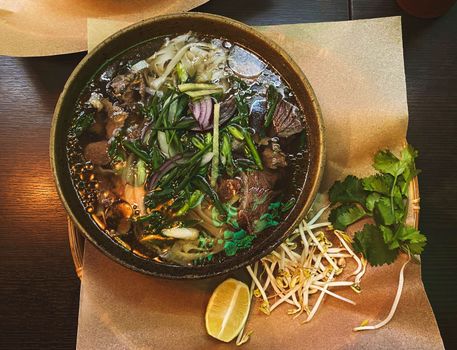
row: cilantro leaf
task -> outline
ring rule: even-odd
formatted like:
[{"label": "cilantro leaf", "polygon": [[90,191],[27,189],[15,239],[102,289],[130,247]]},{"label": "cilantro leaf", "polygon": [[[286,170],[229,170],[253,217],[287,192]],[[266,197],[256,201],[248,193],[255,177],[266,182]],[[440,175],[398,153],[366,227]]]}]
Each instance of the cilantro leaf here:
[{"label": "cilantro leaf", "polygon": [[388,245],[389,249],[395,249],[400,247],[400,245],[393,232],[390,228],[382,225],[380,225],[379,228],[383,236],[384,242]]},{"label": "cilantro leaf", "polygon": [[411,146],[409,145],[401,151],[401,158],[396,157],[393,153],[388,150],[384,150],[379,152],[375,155],[374,162],[374,168],[382,173],[391,175],[395,177],[402,175],[406,183],[409,183],[419,172],[415,167],[414,161],[418,154],[418,152]]},{"label": "cilantro leaf", "polygon": [[412,254],[421,254],[427,241],[426,237],[413,227],[404,225],[400,225],[396,233],[395,234],[395,238],[400,241],[406,246],[407,246]]},{"label": "cilantro leaf", "polygon": [[256,222],[255,220],[254,229],[254,233],[258,233],[268,228],[276,226],[279,224],[278,219],[277,217],[270,213],[264,213]]},{"label": "cilantro leaf", "polygon": [[332,223],[335,229],[341,230],[345,230],[347,226],[359,220],[367,215],[366,211],[361,207],[355,204],[344,204],[332,209],[332,210],[329,216],[329,219]]},{"label": "cilantro leaf", "polygon": [[330,188],[329,193],[329,198],[332,204],[337,202],[344,203],[357,202],[364,205],[366,200],[366,194],[363,188],[362,181],[358,178],[354,176],[350,175],[342,182],[338,181]]},{"label": "cilantro leaf", "polygon": [[404,177],[401,177],[397,179],[397,183],[396,184],[398,188],[400,193],[404,196],[407,197],[409,188],[409,182],[407,182],[402,178]]},{"label": "cilantro leaf", "polygon": [[375,220],[378,225],[391,225],[397,222],[396,221],[395,211],[392,210],[391,204],[389,198],[385,197],[381,197],[374,205],[374,209],[373,212]]},{"label": "cilantro leaf", "polygon": [[401,160],[405,165],[405,169],[402,175],[406,183],[410,184],[409,183],[414,177],[418,175],[420,171],[415,168],[415,158],[417,158],[418,154],[417,150],[416,150],[410,145],[409,145],[403,149],[401,153]]},{"label": "cilantro leaf", "polygon": [[370,176],[363,179],[362,180],[363,187],[366,191],[375,192],[385,195],[390,195],[390,192],[393,185],[393,179],[390,175],[386,175],[376,174],[377,175]]},{"label": "cilantro leaf", "polygon": [[383,235],[377,226],[366,224],[363,229],[355,234],[354,239],[353,246],[356,252],[363,254],[371,265],[378,266],[392,263],[397,257],[399,250],[398,248],[391,250],[384,240]]},{"label": "cilantro leaf", "polygon": [[374,168],[382,173],[391,175],[397,177],[404,172],[407,165],[395,156],[391,151],[387,150],[382,150],[377,153],[374,158]]},{"label": "cilantro leaf", "polygon": [[368,211],[373,211],[374,207],[376,203],[381,197],[380,193],[374,192],[372,193],[371,193],[367,196],[365,205]]},{"label": "cilantro leaf", "polygon": [[401,248],[413,254],[421,254],[427,241],[426,237],[414,228],[405,225],[405,219],[407,215],[409,188],[411,181],[419,172],[415,167],[415,159],[419,153],[412,147],[407,145],[400,153],[399,158],[388,150],[379,151],[375,156],[373,167],[380,173],[360,179],[354,176],[349,176],[342,182],[336,182],[329,191],[330,202],[343,204],[331,210],[329,218],[335,228],[343,230],[348,226],[366,216],[373,216],[376,225],[365,225],[364,229],[356,233],[353,245],[355,250],[362,253],[367,258],[371,265],[380,265],[394,261]]},{"label": "cilantro leaf", "polygon": [[228,230],[224,232],[224,237],[225,241],[224,245],[224,249],[227,256],[231,256],[235,255],[240,250],[251,248],[253,240],[257,237],[255,236],[257,235],[247,234],[245,230],[241,229],[235,232],[229,231]]}]

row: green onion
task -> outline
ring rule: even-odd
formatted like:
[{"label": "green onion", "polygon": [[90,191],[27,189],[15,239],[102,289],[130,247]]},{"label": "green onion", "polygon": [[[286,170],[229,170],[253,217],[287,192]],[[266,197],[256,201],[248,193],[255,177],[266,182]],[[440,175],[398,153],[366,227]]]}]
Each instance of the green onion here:
[{"label": "green onion", "polygon": [[151,162],[150,161],[150,158],[148,154],[144,150],[140,149],[136,143],[126,140],[125,139],[122,143],[123,147],[128,150],[134,154],[140,159],[147,163]]},{"label": "green onion", "polygon": [[146,164],[143,160],[139,159],[136,165],[134,180],[134,186],[142,186],[145,184],[147,177]]},{"label": "green onion", "polygon": [[195,136],[191,138],[191,140],[192,144],[200,150],[202,150],[205,146],[205,145],[202,141],[198,136]]},{"label": "green onion", "polygon": [[152,219],[157,219],[161,217],[161,215],[159,212],[155,211],[154,211],[149,214],[142,216],[138,217],[135,219],[133,220],[136,222],[142,222],[149,221]]},{"label": "green onion", "polygon": [[203,148],[193,155],[188,162],[188,164],[191,164],[197,160],[210,148],[211,144],[206,144]]},{"label": "green onion", "polygon": [[231,144],[229,135],[226,133],[223,134],[222,144],[222,148],[221,152],[223,155],[225,160],[225,164],[227,174],[231,177],[233,177],[234,173],[233,158],[231,148]]},{"label": "green onion", "polygon": [[204,135],[205,143],[208,144],[212,143],[212,134],[209,132],[208,132]]},{"label": "green onion", "polygon": [[214,94],[219,94],[223,92],[223,89],[221,88],[217,89],[212,89],[196,91],[186,91],[185,93],[190,96],[190,97],[195,98],[206,96]]},{"label": "green onion", "polygon": [[181,92],[193,91],[200,90],[208,90],[221,89],[219,85],[214,84],[200,83],[188,83],[184,84],[179,84],[177,89]]},{"label": "green onion", "polygon": [[251,136],[249,132],[247,131],[244,132],[244,133],[246,144],[254,161],[259,169],[259,170],[263,170],[263,166],[262,161],[258,152],[255,146]]},{"label": "green onion", "polygon": [[179,62],[176,67],[176,71],[179,79],[181,83],[185,83],[188,80],[189,76],[186,70],[181,62]]},{"label": "green onion", "polygon": [[242,130],[241,127],[240,127],[236,125],[230,125],[226,127],[228,128],[227,129],[236,139],[240,140],[244,140],[244,135]]},{"label": "green onion", "polygon": [[204,197],[204,194],[199,190],[195,190],[191,195],[188,201],[177,211],[175,215],[177,216],[181,216],[185,214],[191,209],[195,207],[201,203]]},{"label": "green onion", "polygon": [[268,100],[267,102],[268,108],[265,118],[264,127],[267,128],[269,127],[273,119],[273,116],[277,106],[281,98],[281,94],[277,91],[273,85],[269,85],[267,92]]},{"label": "green onion", "polygon": [[213,154],[211,170],[211,185],[213,188],[216,187],[218,175],[219,161],[219,124],[220,108],[220,104],[216,103],[214,106],[214,110],[213,133]]},{"label": "green onion", "polygon": [[220,201],[218,195],[206,180],[205,178],[200,175],[195,175],[191,182],[192,186],[193,185],[204,193],[210,197],[220,214],[226,213],[224,207]]}]

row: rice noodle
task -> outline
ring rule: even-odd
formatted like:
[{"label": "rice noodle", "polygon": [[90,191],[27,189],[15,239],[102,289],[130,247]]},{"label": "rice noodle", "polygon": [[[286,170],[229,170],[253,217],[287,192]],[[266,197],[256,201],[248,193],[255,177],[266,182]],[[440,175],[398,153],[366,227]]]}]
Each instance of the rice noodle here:
[{"label": "rice noodle", "polygon": [[195,82],[216,82],[223,87],[225,92],[229,88],[225,78],[225,72],[224,70],[227,65],[227,49],[217,46],[213,44],[199,41],[189,32],[166,42],[157,52],[146,60],[149,64],[149,68],[156,76],[153,80],[147,79],[149,87],[156,91],[167,81],[178,63],[181,62],[186,72],[193,78]]}]

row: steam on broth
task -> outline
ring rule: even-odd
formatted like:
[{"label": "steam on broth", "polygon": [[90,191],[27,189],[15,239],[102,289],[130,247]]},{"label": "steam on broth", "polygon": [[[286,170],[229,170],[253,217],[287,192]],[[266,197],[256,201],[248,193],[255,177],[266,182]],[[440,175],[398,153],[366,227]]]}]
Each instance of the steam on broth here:
[{"label": "steam on broth", "polygon": [[74,185],[87,212],[102,231],[127,249],[144,258],[178,265],[197,265],[213,263],[243,252],[267,236],[293,208],[305,175],[302,170],[308,159],[305,117],[288,86],[268,63],[247,50],[225,40],[188,33],[171,38],[158,38],[135,47],[111,61],[99,71],[79,97],[68,136],[67,152]]}]

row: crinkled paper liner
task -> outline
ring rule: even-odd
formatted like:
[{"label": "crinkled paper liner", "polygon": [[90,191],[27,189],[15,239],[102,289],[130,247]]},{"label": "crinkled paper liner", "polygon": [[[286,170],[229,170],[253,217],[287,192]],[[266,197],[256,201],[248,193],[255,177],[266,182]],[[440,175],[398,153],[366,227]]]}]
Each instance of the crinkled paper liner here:
[{"label": "crinkled paper liner", "polygon": [[[321,192],[325,193],[333,182],[349,174],[363,176],[372,173],[372,157],[378,149],[387,148],[397,151],[404,147],[408,120],[402,46],[400,17],[344,22],[284,25],[258,28],[265,34],[283,46],[302,68],[313,86],[322,108],[327,137],[327,164]],[[85,244],[69,221],[70,241],[78,275],[83,271],[77,343],[77,349],[199,349],[236,347],[232,344],[220,343],[205,334],[204,315],[206,304],[213,289],[225,277],[196,281],[174,281],[157,279],[131,271],[110,260],[90,244]],[[349,288],[337,290],[341,295],[354,300],[358,305],[353,306],[327,296],[313,320],[307,324],[301,324],[302,319],[293,320],[287,313],[288,305],[282,305],[269,317],[260,312],[256,303],[253,307],[247,326],[253,333],[245,349],[299,349],[311,346],[315,349],[444,349],[441,337],[421,280],[420,264],[411,263],[406,267],[404,288],[396,314],[389,324],[375,331],[353,332],[353,328],[367,319],[371,325],[385,318],[391,307],[397,288],[400,269],[406,258],[401,256],[394,264],[375,268],[369,267],[362,281],[362,294],[356,294]],[[89,47],[127,24],[120,22],[94,20],[89,23]],[[419,211],[419,194],[417,178],[411,184],[408,223],[417,227]],[[245,274],[241,271],[232,275],[248,282]]]}]

